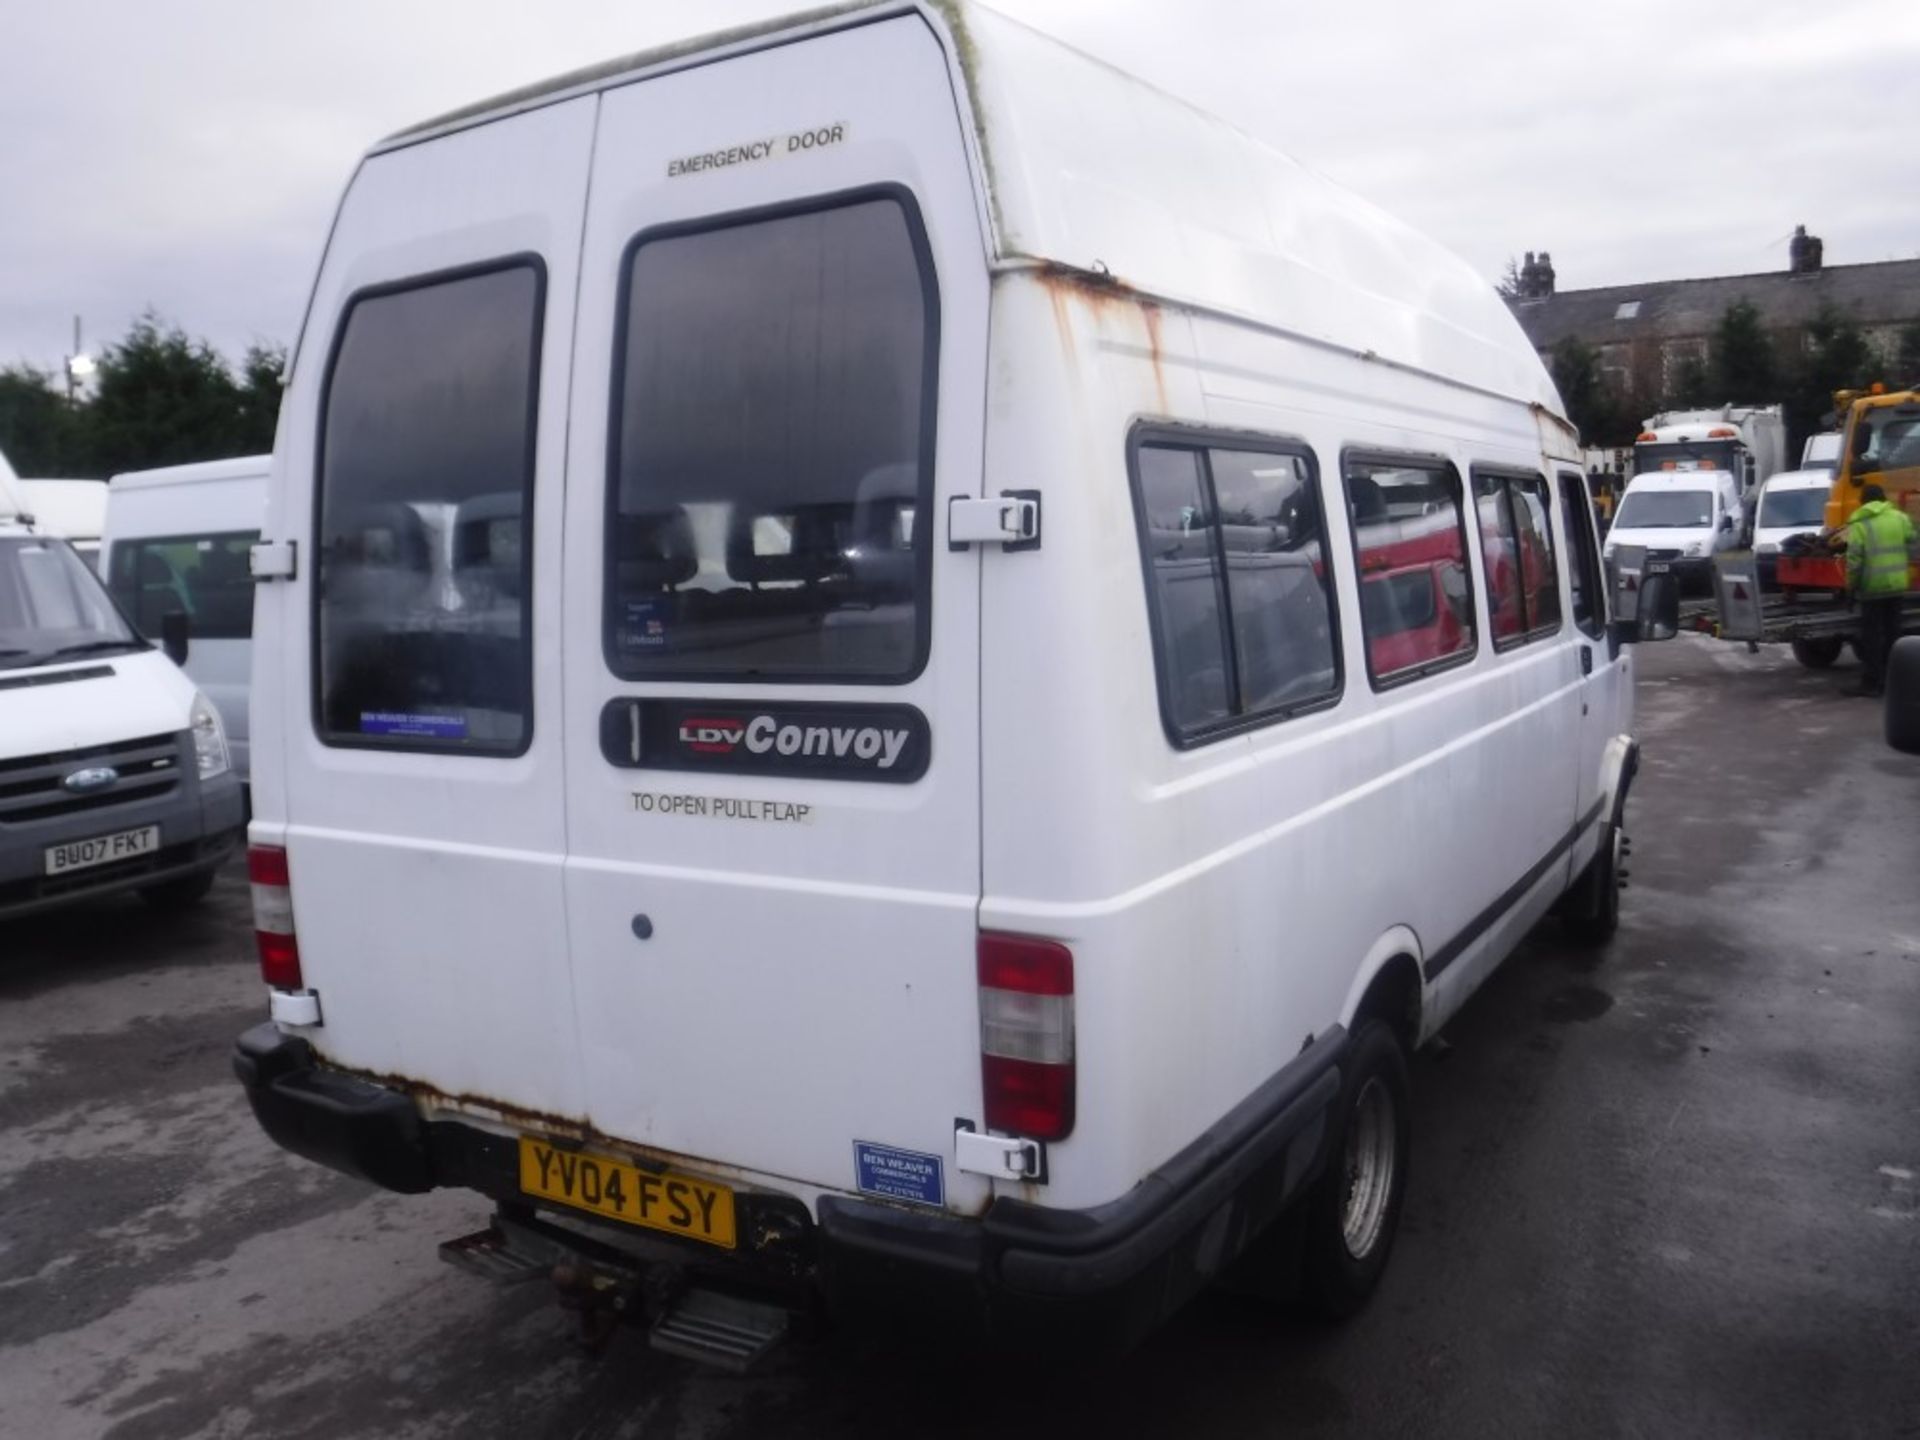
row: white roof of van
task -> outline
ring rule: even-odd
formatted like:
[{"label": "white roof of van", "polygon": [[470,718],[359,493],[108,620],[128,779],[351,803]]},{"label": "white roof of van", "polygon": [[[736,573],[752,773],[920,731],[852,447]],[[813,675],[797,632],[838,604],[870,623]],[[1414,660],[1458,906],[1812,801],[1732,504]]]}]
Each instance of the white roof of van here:
[{"label": "white roof of van", "polygon": [[271,470],[271,454],[266,454],[121,473],[112,477],[111,485],[116,489],[138,489],[257,477],[265,477]]},{"label": "white roof of van", "polygon": [[1824,469],[1804,469],[1778,472],[1764,482],[1765,488],[1791,489],[1830,488],[1835,478],[1832,471]]},{"label": "white roof of van", "polygon": [[375,153],[598,90],[802,37],[918,11],[941,39],[961,93],[971,101],[996,266],[1052,265],[1110,276],[1119,288],[1223,314],[1540,407],[1559,418],[1563,407],[1541,359],[1492,285],[1444,247],[1259,140],[1174,97],[969,0],[870,0],[706,36],[577,71],[441,117],[390,138]]},{"label": "white roof of van", "polygon": [[1686,490],[1711,489],[1734,484],[1732,471],[1715,469],[1650,472],[1644,472],[1631,477],[1626,490],[1668,488]]}]

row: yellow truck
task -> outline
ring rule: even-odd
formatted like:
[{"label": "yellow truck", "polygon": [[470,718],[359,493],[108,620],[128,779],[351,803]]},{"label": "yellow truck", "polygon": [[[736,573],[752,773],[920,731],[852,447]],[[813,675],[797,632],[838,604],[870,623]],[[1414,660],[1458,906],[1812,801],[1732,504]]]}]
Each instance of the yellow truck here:
[{"label": "yellow truck", "polygon": [[[1718,562],[1716,581],[1716,615],[1710,626],[1723,638],[1753,643],[1787,642],[1802,665],[1818,669],[1831,665],[1857,630],[1857,612],[1846,593],[1846,561],[1842,536],[1848,520],[1863,502],[1864,486],[1875,483],[1920,526],[1920,389],[1891,390],[1877,382],[1870,389],[1835,391],[1835,410],[1841,418],[1842,445],[1820,535],[1779,556],[1774,574],[1779,593],[1763,597],[1751,556]],[[1906,629],[1920,628],[1920,565],[1909,576]]]}]

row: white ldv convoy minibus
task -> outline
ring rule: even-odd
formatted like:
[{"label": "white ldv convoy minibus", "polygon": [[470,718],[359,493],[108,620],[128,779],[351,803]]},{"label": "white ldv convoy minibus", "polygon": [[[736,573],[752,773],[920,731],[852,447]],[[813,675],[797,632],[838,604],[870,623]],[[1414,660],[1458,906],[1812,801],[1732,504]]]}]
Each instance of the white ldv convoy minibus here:
[{"label": "white ldv convoy minibus", "polygon": [[[1130,1340],[1236,1261],[1301,1272],[1307,1295],[1337,1314],[1361,1304],[1385,1265],[1408,1175],[1408,1051],[1427,1039],[1550,908],[1593,937],[1614,926],[1623,801],[1633,773],[1631,629],[1612,627],[1577,442],[1537,356],[1490,286],[1431,242],[1227,126],[983,9],[894,3],[848,8],[568,76],[392,138],[360,165],[328,240],[286,395],[257,574],[251,872],[272,1021],[240,1038],[235,1064],[262,1125],[288,1148],[399,1191],[468,1186],[496,1203],[495,1223],[445,1251],[499,1275],[551,1269],[579,1305],[648,1318],[661,1348],[744,1364],[798,1312],[960,1318],[999,1338]],[[1671,633],[1672,585],[1653,576],[1635,594],[1648,633]]]}]

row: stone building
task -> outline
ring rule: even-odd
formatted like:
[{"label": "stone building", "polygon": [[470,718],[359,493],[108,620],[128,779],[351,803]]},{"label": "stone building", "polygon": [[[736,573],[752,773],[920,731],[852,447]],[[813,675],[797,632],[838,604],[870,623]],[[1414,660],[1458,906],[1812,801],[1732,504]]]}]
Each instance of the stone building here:
[{"label": "stone building", "polygon": [[[1852,318],[1889,368],[1896,362],[1902,329],[1920,323],[1920,259],[1825,266],[1822,242],[1799,225],[1790,243],[1788,268],[1778,271],[1734,276],[1639,283],[1573,291],[1557,291],[1550,254],[1529,252],[1520,270],[1518,293],[1508,302],[1532,343],[1549,360],[1556,344],[1575,336],[1596,350],[1608,378],[1625,393],[1646,396],[1668,393],[1688,359],[1706,360],[1710,335],[1728,306],[1744,299],[1756,306],[1778,356],[1791,356],[1804,348],[1806,326],[1826,307]],[[1883,375],[1891,383],[1920,383],[1920,375]]]}]

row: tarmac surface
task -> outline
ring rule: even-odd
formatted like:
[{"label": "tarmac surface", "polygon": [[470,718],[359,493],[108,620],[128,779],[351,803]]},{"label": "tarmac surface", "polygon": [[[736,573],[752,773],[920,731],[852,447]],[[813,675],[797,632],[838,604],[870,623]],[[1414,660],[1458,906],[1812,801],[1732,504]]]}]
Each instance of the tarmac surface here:
[{"label": "tarmac surface", "polygon": [[438,1262],[435,1244],[484,1223],[486,1204],[462,1192],[388,1196],[277,1151],[257,1130],[227,1066],[233,1037],[265,1014],[239,868],[195,915],[160,920],[130,900],[0,926],[0,1434],[44,1440],[184,1436],[718,1437],[964,1434],[1920,1436],[1920,761],[1882,746],[1876,705],[1839,695],[1856,671],[1802,672],[1786,655],[1687,638],[1640,653],[1644,765],[1628,814],[1635,847],[1621,935],[1602,952],[1581,952],[1545,924],[1413,1066],[1416,1119],[1410,1196],[1391,1269],[1367,1312],[1328,1329],[1225,1295],[1204,1297],[1126,1361],[1077,1370],[885,1349],[840,1337],[789,1348],[744,1380],[654,1354],[635,1331],[588,1357],[540,1283],[502,1290]]}]

